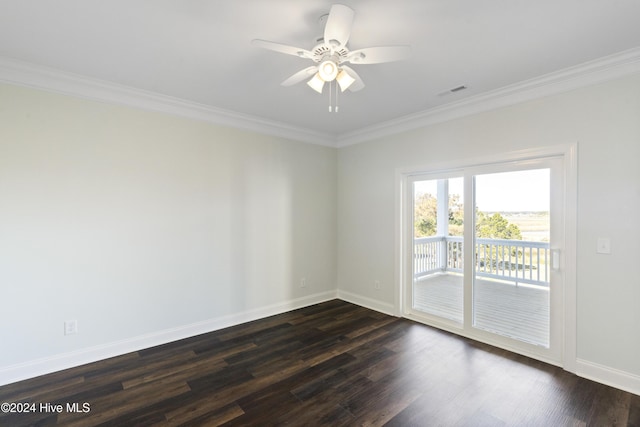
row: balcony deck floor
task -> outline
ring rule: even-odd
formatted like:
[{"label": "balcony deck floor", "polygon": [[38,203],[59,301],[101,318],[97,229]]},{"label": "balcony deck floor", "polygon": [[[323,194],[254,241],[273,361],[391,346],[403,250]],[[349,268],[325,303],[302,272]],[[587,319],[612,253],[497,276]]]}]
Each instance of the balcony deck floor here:
[{"label": "balcony deck floor", "polygon": [[[549,288],[532,287],[499,281],[478,279],[475,283],[474,293],[475,297],[475,327],[493,332],[537,345],[548,346],[549,326]],[[463,323],[463,276],[458,274],[439,273],[424,277],[414,283],[414,309]]]}]

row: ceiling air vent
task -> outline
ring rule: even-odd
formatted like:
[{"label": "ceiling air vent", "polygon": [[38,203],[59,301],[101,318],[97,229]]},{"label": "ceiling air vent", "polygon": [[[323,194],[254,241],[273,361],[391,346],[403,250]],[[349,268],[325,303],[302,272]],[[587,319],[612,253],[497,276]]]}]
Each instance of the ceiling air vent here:
[{"label": "ceiling air vent", "polygon": [[455,87],[445,91],[438,94],[438,96],[444,96],[460,92],[469,88],[465,85],[461,85],[456,87]]}]

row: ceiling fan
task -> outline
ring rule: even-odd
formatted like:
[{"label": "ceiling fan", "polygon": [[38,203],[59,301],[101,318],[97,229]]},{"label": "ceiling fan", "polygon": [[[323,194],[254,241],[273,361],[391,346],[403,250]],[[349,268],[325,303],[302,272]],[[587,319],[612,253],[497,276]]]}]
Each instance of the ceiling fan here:
[{"label": "ceiling fan", "polygon": [[251,40],[253,45],[259,47],[312,60],[315,64],[304,69],[294,74],[282,82],[282,86],[290,86],[308,79],[307,84],[317,92],[321,94],[325,83],[336,81],[342,91],[349,90],[354,92],[362,89],[366,86],[360,77],[347,63],[356,64],[373,64],[397,61],[408,58],[410,54],[410,46],[388,46],[367,48],[350,51],[347,46],[355,14],[354,10],[345,5],[335,4],[331,6],[329,14],[321,16],[321,22],[326,21],[323,38],[318,39],[318,44],[309,50],[260,39]]}]

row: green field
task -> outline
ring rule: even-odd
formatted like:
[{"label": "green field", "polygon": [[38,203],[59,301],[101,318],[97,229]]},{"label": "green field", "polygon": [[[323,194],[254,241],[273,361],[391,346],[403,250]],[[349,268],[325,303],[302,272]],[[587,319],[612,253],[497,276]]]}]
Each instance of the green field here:
[{"label": "green field", "polygon": [[523,240],[530,241],[549,241],[549,212],[501,212],[500,214],[511,223],[517,225],[521,232]]}]

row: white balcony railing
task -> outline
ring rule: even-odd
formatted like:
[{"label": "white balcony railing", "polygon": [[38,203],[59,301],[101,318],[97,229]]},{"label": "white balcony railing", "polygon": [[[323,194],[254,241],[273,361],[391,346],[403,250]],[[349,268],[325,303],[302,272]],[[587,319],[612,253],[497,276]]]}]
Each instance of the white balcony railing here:
[{"label": "white balcony railing", "polygon": [[[549,282],[548,260],[549,256],[549,243],[517,240],[491,239],[477,238],[475,246],[475,274],[479,276],[535,285],[548,286]],[[463,238],[455,236],[434,236],[414,239],[414,275],[415,279],[437,272],[463,272]]]}]

